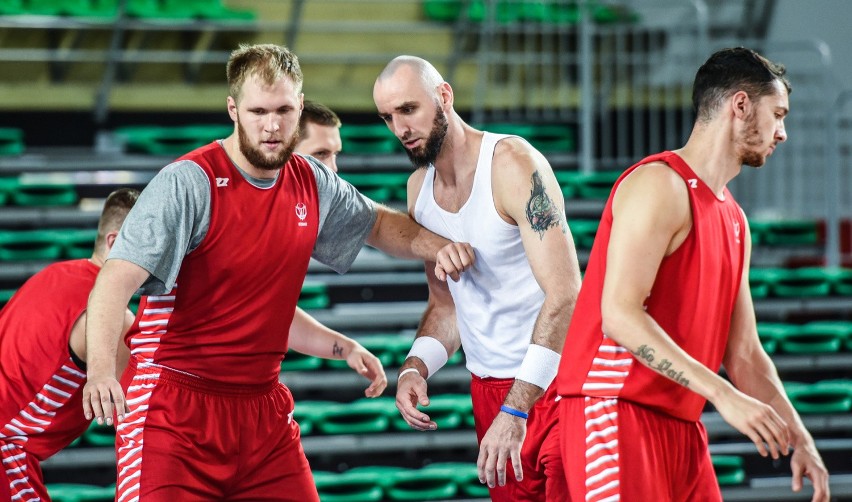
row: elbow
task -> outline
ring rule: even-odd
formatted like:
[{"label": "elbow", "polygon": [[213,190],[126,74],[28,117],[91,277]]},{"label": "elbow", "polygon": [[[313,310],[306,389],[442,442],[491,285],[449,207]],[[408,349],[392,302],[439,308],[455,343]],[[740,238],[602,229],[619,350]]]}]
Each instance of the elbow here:
[{"label": "elbow", "polygon": [[601,329],[603,334],[621,346],[627,347],[628,341],[624,333],[630,331],[624,328],[628,325],[627,316],[623,310],[614,306],[609,306],[604,302],[601,309]]}]

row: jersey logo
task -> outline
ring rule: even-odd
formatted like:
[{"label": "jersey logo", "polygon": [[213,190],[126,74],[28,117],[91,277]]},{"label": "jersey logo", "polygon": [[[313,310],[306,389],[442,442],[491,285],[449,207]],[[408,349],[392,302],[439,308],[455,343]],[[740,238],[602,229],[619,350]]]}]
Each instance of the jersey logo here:
[{"label": "jersey logo", "polygon": [[229,178],[216,178],[217,187],[227,187],[229,183]]},{"label": "jersey logo", "polygon": [[735,221],[733,223],[734,234],[735,238],[735,242],[736,244],[740,244],[740,226],[739,222]]},{"label": "jersey logo", "polygon": [[300,221],[299,220],[298,226],[307,226],[307,222],[303,221],[307,218],[307,206],[301,202],[296,204],[295,209],[296,214]]},{"label": "jersey logo", "polygon": [[689,179],[688,182],[690,187],[694,189],[698,187],[698,180],[696,179]]}]

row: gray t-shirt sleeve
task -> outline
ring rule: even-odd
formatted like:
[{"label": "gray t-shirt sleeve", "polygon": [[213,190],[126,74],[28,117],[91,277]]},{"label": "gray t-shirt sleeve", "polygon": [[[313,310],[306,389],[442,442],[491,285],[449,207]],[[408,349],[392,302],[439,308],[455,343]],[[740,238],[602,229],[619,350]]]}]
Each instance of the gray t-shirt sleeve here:
[{"label": "gray t-shirt sleeve", "polygon": [[123,224],[108,259],[122,259],[139,265],[151,274],[140,290],[144,294],[153,295],[166,293],[174,287],[184,257],[200,245],[209,227],[211,197],[209,180],[200,166],[190,161],[179,161],[165,167],[148,183]]},{"label": "gray t-shirt sleeve", "polygon": [[347,271],[360,251],[375,222],[377,214],[374,202],[360,193],[351,185],[314,158],[307,156],[316,178],[320,210],[319,230],[312,257],[339,273]]}]

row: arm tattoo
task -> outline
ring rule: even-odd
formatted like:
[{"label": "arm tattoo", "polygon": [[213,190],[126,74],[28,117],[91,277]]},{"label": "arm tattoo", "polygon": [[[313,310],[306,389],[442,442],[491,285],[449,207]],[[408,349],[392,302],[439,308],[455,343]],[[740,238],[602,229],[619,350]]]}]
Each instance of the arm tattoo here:
[{"label": "arm tattoo", "polygon": [[689,387],[689,380],[683,376],[683,372],[671,367],[673,363],[665,358],[655,363],[655,349],[646,345],[642,345],[632,354],[639,359],[644,360],[649,367],[679,384],[685,387]]},{"label": "arm tattoo", "polygon": [[341,346],[335,341],[332,350],[332,354],[335,356],[339,357],[343,357],[343,347]]},{"label": "arm tattoo", "polygon": [[565,228],[562,224],[563,217],[559,213],[558,209],[546,192],[542,179],[537,171],[532,174],[532,186],[530,198],[526,205],[526,216],[533,230],[537,232],[542,240],[546,231],[551,227],[558,226],[565,232]]}]

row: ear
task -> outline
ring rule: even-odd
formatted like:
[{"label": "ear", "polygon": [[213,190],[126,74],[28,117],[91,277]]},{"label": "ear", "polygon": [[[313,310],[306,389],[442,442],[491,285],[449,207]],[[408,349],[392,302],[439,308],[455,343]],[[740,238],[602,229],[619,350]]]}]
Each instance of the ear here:
[{"label": "ear", "polygon": [[750,113],[752,105],[753,105],[748,95],[745,91],[739,91],[734,93],[730,99],[730,104],[732,112],[735,118],[742,119]]},{"label": "ear", "polygon": [[227,105],[228,113],[233,122],[236,123],[238,119],[237,109],[237,105],[233,97],[229,96],[227,98]]},{"label": "ear", "polygon": [[117,231],[109,231],[105,236],[106,255],[108,255],[110,251],[113,246],[119,232]]},{"label": "ear", "polygon": [[444,112],[447,113],[453,107],[454,101],[454,94],[452,88],[448,82],[443,82],[439,85],[438,90]]}]

